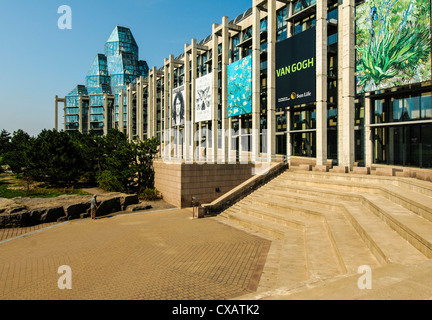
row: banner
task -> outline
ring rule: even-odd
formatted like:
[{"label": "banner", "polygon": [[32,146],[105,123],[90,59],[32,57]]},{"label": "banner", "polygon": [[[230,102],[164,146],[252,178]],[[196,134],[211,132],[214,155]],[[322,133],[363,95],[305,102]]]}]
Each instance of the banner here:
[{"label": "banner", "polygon": [[311,28],[276,44],[276,108],[315,102],[316,98],[316,41],[316,32],[315,28]]},{"label": "banner", "polygon": [[228,77],[228,105],[227,116],[232,117],[252,113],[252,56],[250,55],[230,65],[229,64],[227,69]]},{"label": "banner", "polygon": [[173,93],[172,114],[172,127],[184,125],[185,123],[185,90],[184,86],[180,86],[180,87],[173,89]]},{"label": "banner", "polygon": [[361,5],[356,7],[356,87],[357,93],[362,93],[431,80],[431,39],[430,18],[431,7],[430,0],[367,0]]},{"label": "banner", "polygon": [[195,122],[210,121],[212,118],[212,91],[213,75],[209,74],[196,79],[195,85],[196,83],[195,98]]}]

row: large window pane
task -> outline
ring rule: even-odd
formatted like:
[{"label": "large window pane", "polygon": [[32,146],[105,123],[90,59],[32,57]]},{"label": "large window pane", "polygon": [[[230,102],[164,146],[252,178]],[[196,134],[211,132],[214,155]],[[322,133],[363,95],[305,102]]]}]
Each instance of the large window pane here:
[{"label": "large window pane", "polygon": [[422,143],[421,146],[421,166],[425,168],[432,168],[432,125],[423,125],[421,128]]},{"label": "large window pane", "polygon": [[316,155],[316,132],[308,132],[304,133],[291,133],[292,141],[292,156],[315,157]]}]

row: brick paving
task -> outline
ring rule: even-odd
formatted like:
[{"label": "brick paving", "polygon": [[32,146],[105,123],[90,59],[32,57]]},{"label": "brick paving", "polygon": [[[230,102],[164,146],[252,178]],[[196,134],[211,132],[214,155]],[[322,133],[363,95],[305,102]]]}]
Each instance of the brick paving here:
[{"label": "brick paving", "polygon": [[[214,300],[233,298],[256,291],[270,247],[271,241],[231,227],[212,218],[192,220],[190,210],[167,210],[139,214],[119,215],[95,220],[76,220],[61,224],[53,224],[37,227],[32,230],[0,230],[0,299],[27,300]],[[64,265],[70,266],[72,271],[72,290],[62,290],[58,289],[58,280],[63,275],[58,273],[58,268]],[[29,231],[34,233],[19,237]]]}]

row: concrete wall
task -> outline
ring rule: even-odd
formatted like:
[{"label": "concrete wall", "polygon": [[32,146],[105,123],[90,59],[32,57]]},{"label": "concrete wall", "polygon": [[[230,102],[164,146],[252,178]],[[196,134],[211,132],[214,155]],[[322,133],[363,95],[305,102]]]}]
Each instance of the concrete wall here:
[{"label": "concrete wall", "polygon": [[192,197],[196,198],[197,203],[201,204],[210,203],[225,193],[252,177],[254,164],[201,164],[169,163],[162,161],[157,161],[154,163],[155,173],[155,186],[162,194],[165,201],[178,207],[192,207]]}]

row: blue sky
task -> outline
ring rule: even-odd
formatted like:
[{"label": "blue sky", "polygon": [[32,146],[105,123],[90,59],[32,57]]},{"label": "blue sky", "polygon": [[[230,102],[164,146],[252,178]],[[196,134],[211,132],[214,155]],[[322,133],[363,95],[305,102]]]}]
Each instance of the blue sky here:
[{"label": "blue sky", "polygon": [[[223,15],[232,20],[252,6],[252,0],[219,0],[215,1],[197,0],[125,0],[121,1],[81,0],[48,0],[38,1],[22,0],[18,1],[0,0],[0,130],[5,129],[11,133],[21,128],[31,135],[36,135],[45,128],[51,130],[54,126],[54,95],[64,96],[78,84],[85,84],[85,77],[96,55],[104,52],[104,44],[116,25],[130,27],[140,50],[139,55],[141,60],[146,60],[150,68],[154,66],[161,67],[165,58],[171,54],[178,55],[184,50],[184,44],[195,38],[199,41],[211,34],[212,23],[221,23]],[[58,21],[61,16],[57,11],[61,5],[68,5],[72,10],[72,30],[62,30],[58,28]],[[63,126],[62,110],[60,110],[59,125]]]}]

